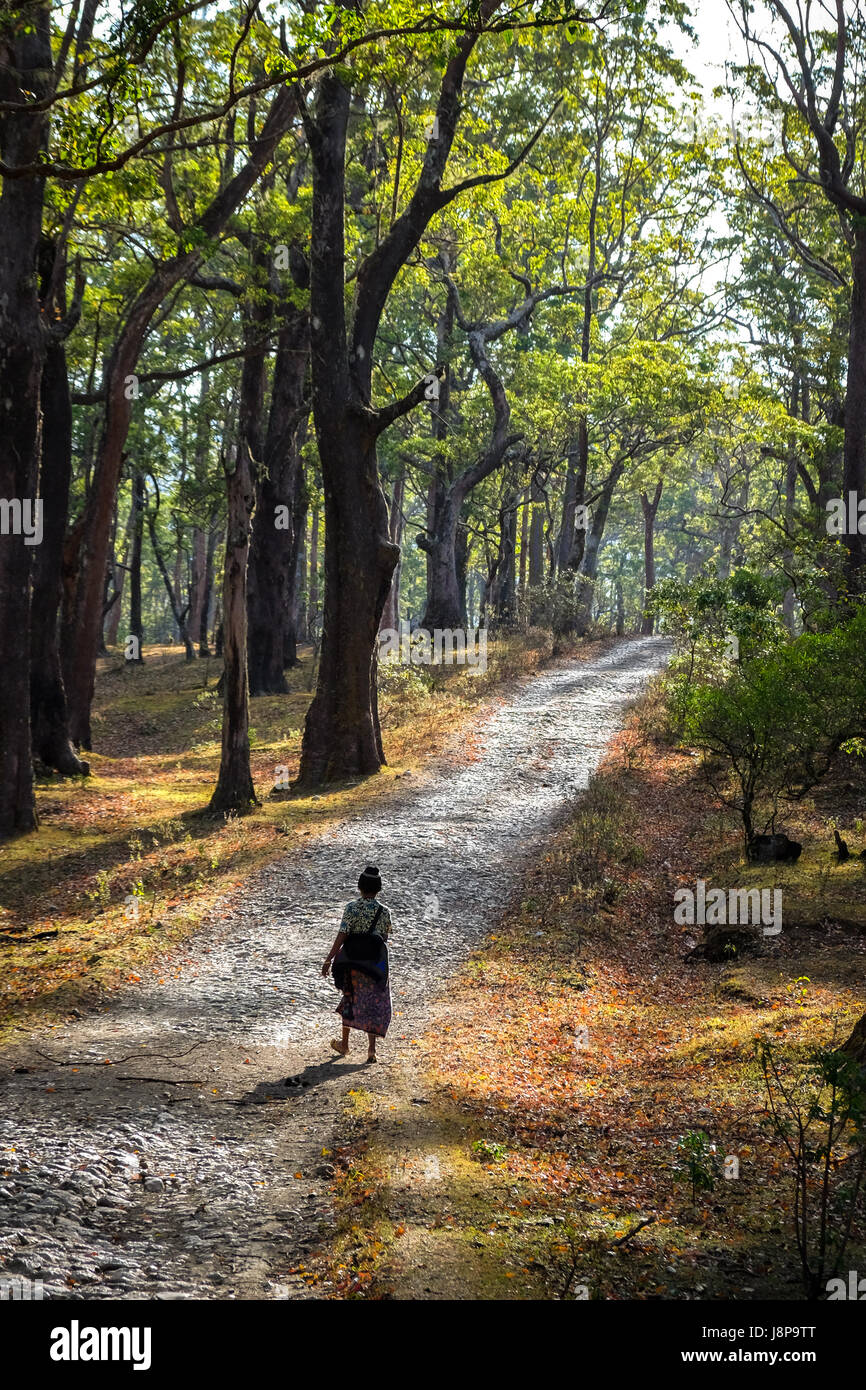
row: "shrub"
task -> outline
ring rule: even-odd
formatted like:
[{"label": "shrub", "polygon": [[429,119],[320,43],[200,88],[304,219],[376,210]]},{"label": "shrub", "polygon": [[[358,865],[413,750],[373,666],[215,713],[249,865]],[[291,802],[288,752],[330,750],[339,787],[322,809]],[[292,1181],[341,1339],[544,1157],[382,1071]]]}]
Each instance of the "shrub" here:
[{"label": "shrub", "polygon": [[740,663],[723,685],[693,685],[684,704],[684,738],[709,755],[704,768],[719,798],[739,811],[742,818],[747,849],[756,833],[756,819],[760,808],[766,817],[764,829],[773,829],[782,798],[797,800],[824,777],[843,746],[866,733],[866,608],[862,608],[849,623],[826,634],[804,634],[772,654]]},{"label": "shrub", "polygon": [[838,1275],[852,1232],[855,1217],[863,1210],[864,1177],[866,1173],[866,1068],[840,1050],[815,1049],[803,1064],[781,1061],[768,1038],[757,1038],[755,1049],[767,1096],[766,1124],[787,1152],[793,1189],[793,1224],[806,1296],[812,1300],[826,1292],[827,1280]]}]

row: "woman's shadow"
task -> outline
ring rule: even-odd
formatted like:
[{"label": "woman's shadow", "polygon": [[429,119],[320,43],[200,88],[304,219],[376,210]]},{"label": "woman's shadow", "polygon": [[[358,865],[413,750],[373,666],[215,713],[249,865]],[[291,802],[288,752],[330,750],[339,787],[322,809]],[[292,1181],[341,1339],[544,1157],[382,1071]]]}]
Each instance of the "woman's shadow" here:
[{"label": "woman's shadow", "polygon": [[289,1076],[280,1081],[262,1081],[240,1098],[239,1105],[267,1103],[276,1100],[297,1099],[318,1085],[336,1076],[367,1069],[368,1064],[364,1062],[352,1063],[344,1062],[338,1069],[334,1064],[340,1059],[336,1056],[323,1062],[309,1065],[300,1073]]}]

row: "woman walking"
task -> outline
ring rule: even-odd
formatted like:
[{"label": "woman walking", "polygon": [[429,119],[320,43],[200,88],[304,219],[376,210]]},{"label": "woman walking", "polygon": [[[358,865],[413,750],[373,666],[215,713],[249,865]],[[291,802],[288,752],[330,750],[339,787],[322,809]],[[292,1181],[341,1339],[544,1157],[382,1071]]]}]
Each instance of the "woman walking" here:
[{"label": "woman walking", "polygon": [[358,879],[360,897],[349,903],[345,909],[340,928],[322,968],[322,975],[327,976],[333,964],[333,981],[343,993],[336,1011],[342,1018],[342,1038],[330,1040],[332,1049],[344,1057],[349,1051],[350,1028],[366,1032],[368,1040],[367,1062],[376,1062],[376,1038],[385,1037],[391,1018],[391,1004],[388,954],[386,942],[391,933],[391,918],[387,906],[375,900],[383,885],[376,865],[368,865]]}]

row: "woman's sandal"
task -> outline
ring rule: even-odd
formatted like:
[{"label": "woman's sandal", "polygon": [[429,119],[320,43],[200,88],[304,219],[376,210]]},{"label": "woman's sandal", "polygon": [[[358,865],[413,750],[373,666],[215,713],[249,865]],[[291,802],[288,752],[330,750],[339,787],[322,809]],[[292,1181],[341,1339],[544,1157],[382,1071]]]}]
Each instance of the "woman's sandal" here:
[{"label": "woman's sandal", "polygon": [[344,1056],[348,1054],[349,1048],[347,1047],[344,1048],[341,1042],[335,1039],[331,1039],[330,1044],[331,1048],[340,1055]]},{"label": "woman's sandal", "polygon": [[368,1063],[377,1062],[379,1058],[374,1054],[368,1054],[366,1059]]}]

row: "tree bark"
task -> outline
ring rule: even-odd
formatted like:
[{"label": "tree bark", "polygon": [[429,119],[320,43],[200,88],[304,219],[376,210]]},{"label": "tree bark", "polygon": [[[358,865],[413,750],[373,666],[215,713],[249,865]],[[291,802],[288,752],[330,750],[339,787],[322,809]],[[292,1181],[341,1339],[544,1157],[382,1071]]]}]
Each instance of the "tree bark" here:
[{"label": "tree bark", "polygon": [[[0,494],[9,505],[36,507],[41,440],[40,385],[47,341],[38,300],[37,261],[43,211],[44,179],[6,179],[0,198]],[[12,529],[0,536],[0,648],[5,666],[0,687],[0,839],[32,829],[38,824],[33,795],[30,719],[30,586],[34,547]],[[11,165],[28,165],[38,160],[46,136],[47,120],[44,111],[28,111],[29,104],[49,94],[52,75],[50,4],[33,4],[27,23],[7,24],[0,31],[0,99],[23,104],[23,112],[5,113],[0,122],[0,156]]]},{"label": "tree bark", "polygon": [[128,568],[130,555],[132,527],[134,519],[135,509],[131,505],[125,528],[123,558],[119,563],[115,558],[113,565],[113,591],[104,618],[104,645],[106,649],[116,646],[122,613],[122,602],[125,579]]},{"label": "tree bark", "polygon": [[[400,549],[402,545],[403,521],[403,505],[405,489],[406,471],[404,466],[394,481],[389,510],[389,539]],[[400,583],[402,567],[402,552],[395,568],[380,627],[397,631],[399,626],[399,613]]]},{"label": "tree bark", "polygon": [[586,535],[585,526],[575,527],[577,507],[584,505],[588,464],[588,430],[586,416],[581,416],[578,422],[577,438],[568,450],[566,478],[563,500],[563,510],[557,554],[557,574],[576,573],[582,564]]},{"label": "tree bark", "polygon": [[593,512],[592,524],[587,537],[582,567],[578,579],[575,630],[580,637],[586,635],[591,623],[594,586],[597,575],[602,541],[612,496],[617,483],[625,468],[625,460],[618,462],[611,468]]},{"label": "tree bark", "polygon": [[654,615],[651,610],[651,593],[655,583],[654,531],[656,516],[663,489],[663,478],[659,478],[652,501],[644,490],[640,495],[644,524],[644,603],[641,627],[641,635],[652,635],[654,630]]},{"label": "tree bark", "polygon": [[211,655],[208,637],[209,627],[213,619],[214,595],[214,567],[216,550],[221,538],[217,512],[211,518],[207,534],[207,540],[200,626],[198,634],[199,656],[205,658]]},{"label": "tree bark", "polygon": [[44,528],[42,544],[38,547],[34,566],[31,614],[31,657],[30,680],[31,720],[33,753],[46,765],[65,776],[87,775],[90,767],[76,756],[70,738],[58,640],[58,614],[61,596],[61,572],[72,463],[72,420],[65,347],[59,338],[49,344],[42,375],[41,398],[43,424],[40,487],[43,503]]},{"label": "tree bark", "polygon": [[320,519],[318,506],[314,506],[311,513],[310,532],[307,623],[308,634],[311,640],[315,640],[319,619],[319,568],[318,545]]},{"label": "tree bark", "polygon": [[[205,527],[194,523],[192,533],[192,547],[189,595],[188,627],[191,636],[201,644],[202,617],[205,612],[205,630],[204,645],[207,649],[206,615],[207,561],[208,536]],[[207,401],[210,383],[210,371],[206,368],[201,374],[198,404],[198,412],[193,459],[193,475],[195,487],[196,509],[203,508],[207,480],[210,426],[207,413]],[[199,650],[199,655],[207,655],[206,651]]]},{"label": "tree bark", "polygon": [[857,1022],[852,1032],[846,1041],[839,1047],[838,1051],[862,1064],[866,1063],[866,1013],[864,1013]]},{"label": "tree bark", "polygon": [[433,536],[419,536],[419,543],[430,557],[428,598],[421,624],[426,630],[459,629],[466,618],[465,585],[461,589],[457,560],[458,529],[464,501],[473,488],[499,468],[504,461],[509,441],[510,406],[501,380],[493,367],[488,354],[488,338],[494,327],[489,325],[474,327],[468,333],[470,351],[476,367],[488,390],[493,408],[494,424],[489,444],[479,459],[460,473],[449,485],[439,506],[437,530]]},{"label": "tree bark", "polygon": [[[866,497],[866,218],[861,217],[853,222],[854,240],[851,259],[852,269],[852,286],[849,327],[843,470],[843,498],[847,507],[849,494],[855,492],[858,502]],[[866,586],[866,536],[856,531],[846,534],[848,583],[852,593],[861,594]]]},{"label": "tree bark", "polygon": [[318,785],[348,776],[375,773],[384,761],[378,716],[376,682],[376,638],[398,553],[388,538],[387,505],[379,483],[374,412],[364,409],[364,392],[350,379],[343,282],[345,146],[350,92],[336,76],[328,74],[319,83],[316,118],[306,122],[314,164],[310,281],[312,405],[323,480],[326,534],[323,637],[316,692],[307,715],[302,743],[299,785]]},{"label": "tree bark", "polygon": [[530,501],[530,488],[525,488],[520,504],[520,547],[519,570],[519,589],[521,608],[528,618],[528,609],[525,602],[526,598],[528,563],[528,540]]},{"label": "tree bark", "polygon": [[309,497],[302,458],[296,474],[295,502],[293,510],[294,524],[294,559],[290,609],[287,613],[287,624],[285,633],[284,666],[285,670],[299,664],[298,643],[306,639],[306,594],[305,590],[306,572],[306,550],[305,543]]},{"label": "tree bark", "polygon": [[485,611],[492,616],[495,623],[507,627],[514,621],[516,592],[515,583],[515,572],[518,496],[512,493],[507,496],[499,514],[500,536],[496,563],[489,582],[485,605]]},{"label": "tree bark", "polygon": [[179,638],[185,649],[185,658],[188,663],[196,660],[196,654],[187,624],[188,609],[181,608],[179,583],[176,576],[173,584],[160,546],[156,528],[156,519],[153,511],[148,511],[147,520],[151,545],[166,591]]},{"label": "tree bark", "polygon": [[297,527],[297,488],[308,403],[305,398],[309,336],[309,314],[290,304],[284,308],[285,323],[280,333],[267,430],[263,448],[263,467],[259,475],[248,570],[249,678],[251,695],[287,693],[284,665],[288,654],[295,665],[296,636],[294,631],[295,579],[300,538]]},{"label": "tree bark", "polygon": [[217,785],[209,805],[209,811],[245,813],[257,803],[250,766],[249,723],[249,690],[247,668],[247,576],[252,518],[256,492],[256,461],[261,459],[258,431],[261,426],[263,386],[260,353],[250,352],[244,359],[241,380],[237,443],[234,468],[226,471],[228,505],[223,587],[223,607],[220,642],[224,663],[221,761]]},{"label": "tree bark", "polygon": [[79,319],[85,280],[78,267],[72,311],[67,312],[65,247],[56,239],[42,238],[39,258],[40,292],[43,314],[51,326],[41,381],[42,440],[39,493],[43,500],[43,535],[35,555],[31,604],[31,667],[30,678],[32,751],[43,763],[64,775],[86,775],[90,768],[76,757],[70,741],[58,639],[58,612],[60,604],[63,551],[72,467],[72,416],[65,348],[66,339]]},{"label": "tree bark", "polygon": [[134,639],[132,654],[126,653],[126,661],[131,664],[143,664],[143,629],[141,571],[143,540],[145,497],[145,487],[144,476],[138,468],[133,472],[132,490],[133,521],[130,560],[130,616],[127,646],[130,638]]}]

